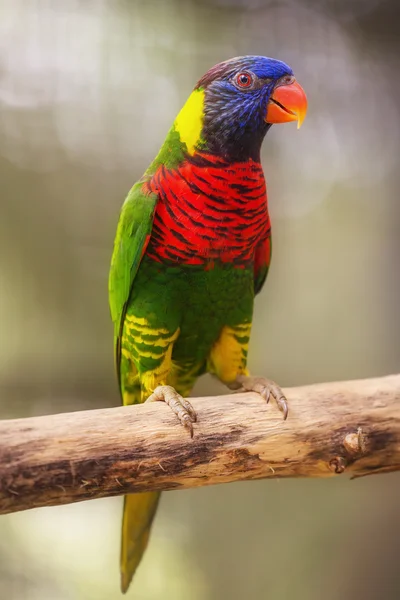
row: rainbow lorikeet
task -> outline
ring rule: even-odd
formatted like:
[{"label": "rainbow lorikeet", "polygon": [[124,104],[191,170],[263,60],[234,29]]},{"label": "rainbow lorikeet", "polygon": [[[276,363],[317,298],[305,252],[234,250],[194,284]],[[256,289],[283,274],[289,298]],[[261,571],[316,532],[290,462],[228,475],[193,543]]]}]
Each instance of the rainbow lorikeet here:
[{"label": "rainbow lorikeet", "polygon": [[[286,400],[279,387],[268,379],[249,377],[246,365],[255,294],[259,293],[265,281],[270,263],[271,239],[265,180],[260,162],[260,148],[265,135],[273,123],[302,122],[306,114],[307,100],[290,67],[280,61],[260,56],[244,56],[223,62],[210,69],[199,81],[175,120],[158,155],[142,177],[131,189],[123,205],[116,235],[109,280],[109,299],[115,330],[114,337],[117,369],[123,403],[127,405],[152,400],[165,401],[192,435],[196,414],[186,398],[200,374],[210,372],[231,388],[258,392],[267,400],[272,395],[287,418]],[[121,556],[121,588],[126,591],[147,545],[160,494],[149,492],[126,496],[124,503]]]}]

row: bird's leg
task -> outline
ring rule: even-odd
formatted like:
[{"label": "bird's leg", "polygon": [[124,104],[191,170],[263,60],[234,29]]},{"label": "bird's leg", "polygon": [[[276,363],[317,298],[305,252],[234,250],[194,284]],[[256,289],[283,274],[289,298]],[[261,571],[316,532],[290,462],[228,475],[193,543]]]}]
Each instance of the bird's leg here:
[{"label": "bird's leg", "polygon": [[260,394],[267,403],[272,395],[275,399],[279,408],[283,413],[284,419],[287,418],[288,410],[287,401],[280,387],[274,382],[266,378],[256,377],[249,376],[246,366],[248,346],[251,328],[251,321],[233,326],[225,326],[222,330],[219,338],[212,348],[209,359],[208,366],[208,370],[219,378],[221,382],[226,384],[230,389],[238,391],[253,391]]},{"label": "bird's leg", "polygon": [[196,413],[189,401],[182,397],[172,386],[166,385],[159,385],[145,402],[159,401],[163,401],[170,407],[181,423],[189,432],[191,437],[193,437],[193,424],[197,419]]},{"label": "bird's leg", "polygon": [[288,406],[286,398],[281,389],[275,382],[266,378],[249,376],[240,374],[236,378],[234,382],[227,384],[229,388],[239,392],[242,391],[253,391],[261,395],[264,400],[268,403],[271,396],[275,399],[279,409],[283,414],[284,421],[287,417],[288,413]]}]

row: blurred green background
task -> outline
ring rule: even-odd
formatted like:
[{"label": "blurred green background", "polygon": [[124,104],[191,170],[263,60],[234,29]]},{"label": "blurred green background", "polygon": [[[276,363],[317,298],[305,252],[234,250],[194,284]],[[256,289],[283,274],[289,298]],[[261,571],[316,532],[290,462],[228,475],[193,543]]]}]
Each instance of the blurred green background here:
[{"label": "blurred green background", "polygon": [[[377,376],[400,370],[399,182],[400,119],[399,40],[400,4],[395,0],[301,0],[295,1],[241,0],[84,0],[53,1],[0,0],[0,418],[9,418],[114,405],[119,402],[113,368],[112,335],[107,296],[108,267],[119,210],[127,191],[153,158],[171,123],[198,78],[214,63],[239,54],[265,54],[289,62],[309,97],[309,116],[300,132],[292,125],[272,127],[263,149],[273,227],[274,255],[268,282],[257,302],[250,358],[252,372],[268,375],[285,386],[328,380]],[[170,493],[163,496],[149,548],[128,595],[139,600],[240,600],[244,598],[274,600],[397,600],[400,596],[400,476],[395,474],[351,482],[347,479],[252,482]],[[115,498],[0,517],[0,598],[7,600],[120,599],[118,565],[121,498]],[[215,393],[223,389],[206,377],[197,384],[195,394]]]}]

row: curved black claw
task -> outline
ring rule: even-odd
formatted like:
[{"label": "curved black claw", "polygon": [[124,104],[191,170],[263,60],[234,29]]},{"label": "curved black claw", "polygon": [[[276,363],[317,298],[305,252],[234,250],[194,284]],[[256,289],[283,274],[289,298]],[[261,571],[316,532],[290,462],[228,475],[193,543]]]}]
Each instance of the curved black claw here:
[{"label": "curved black claw", "polygon": [[236,391],[253,391],[260,394],[268,404],[271,396],[275,399],[279,409],[283,414],[284,421],[286,420],[288,415],[288,406],[286,398],[281,389],[275,382],[266,378],[258,377],[254,377],[239,375],[236,381],[241,387]]},{"label": "curved black claw", "polygon": [[147,402],[156,401],[164,401],[171,409],[178,418],[180,422],[189,432],[191,437],[193,437],[193,424],[197,419],[196,413],[189,401],[181,396],[172,386],[164,385],[157,387],[147,400]]}]

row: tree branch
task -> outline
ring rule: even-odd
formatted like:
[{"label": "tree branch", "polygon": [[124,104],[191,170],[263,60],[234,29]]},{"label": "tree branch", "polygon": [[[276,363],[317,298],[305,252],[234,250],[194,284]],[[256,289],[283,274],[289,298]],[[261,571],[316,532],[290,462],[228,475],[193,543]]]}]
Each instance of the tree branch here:
[{"label": "tree branch", "polygon": [[383,378],[348,382],[318,384],[285,390],[289,404],[289,418],[284,422],[273,401],[268,405],[257,395],[252,393],[190,399],[199,416],[193,440],[178,423],[172,411],[164,404],[156,402],[137,406],[78,412],[0,422],[0,513],[8,513],[40,506],[56,505],[132,492],[177,489],[242,480],[289,476],[322,477],[345,471],[356,476],[400,470],[400,375]]}]

